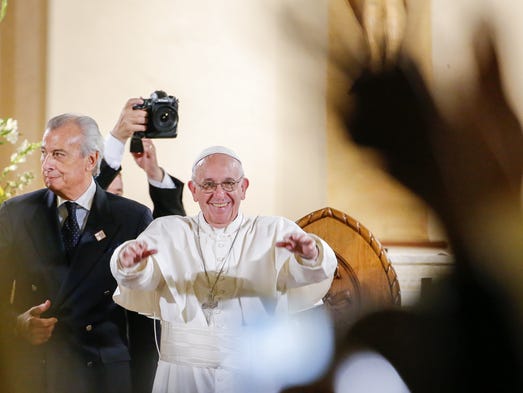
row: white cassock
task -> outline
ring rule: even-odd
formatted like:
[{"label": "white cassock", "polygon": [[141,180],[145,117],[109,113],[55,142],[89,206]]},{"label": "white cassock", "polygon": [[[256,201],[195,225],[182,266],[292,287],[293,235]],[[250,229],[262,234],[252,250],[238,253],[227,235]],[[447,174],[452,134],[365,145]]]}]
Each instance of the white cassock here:
[{"label": "white cassock", "polygon": [[211,228],[200,213],[193,217],[169,216],[158,218],[138,237],[158,252],[131,268],[122,268],[118,263],[118,254],[125,243],[115,250],[111,262],[111,269],[119,285],[114,295],[115,302],[126,308],[160,319],[162,324],[160,359],[153,389],[153,393],[180,393],[239,392],[236,377],[243,366],[237,362],[236,353],[241,327],[259,323],[265,319],[285,315],[310,308],[319,302],[329,289],[337,263],[333,250],[319,237],[309,233],[316,241],[320,253],[316,261],[299,258],[284,248],[275,247],[275,243],[291,232],[304,232],[296,223],[281,217],[246,217],[241,214],[224,229]]}]

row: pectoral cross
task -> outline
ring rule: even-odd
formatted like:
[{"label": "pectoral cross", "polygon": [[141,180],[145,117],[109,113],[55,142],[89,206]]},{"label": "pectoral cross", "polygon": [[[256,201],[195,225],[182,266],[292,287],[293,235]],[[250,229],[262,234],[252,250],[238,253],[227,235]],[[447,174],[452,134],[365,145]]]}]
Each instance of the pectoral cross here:
[{"label": "pectoral cross", "polygon": [[211,294],[207,295],[207,300],[203,303],[202,304],[202,311],[203,309],[208,325],[210,322],[213,311],[218,305],[218,301],[213,298],[215,297]]}]

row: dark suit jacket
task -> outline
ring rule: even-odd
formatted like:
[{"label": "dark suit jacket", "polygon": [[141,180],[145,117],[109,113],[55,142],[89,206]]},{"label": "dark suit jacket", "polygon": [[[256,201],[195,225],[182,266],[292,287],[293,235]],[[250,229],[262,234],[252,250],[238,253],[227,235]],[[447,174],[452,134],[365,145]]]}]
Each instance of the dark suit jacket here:
[{"label": "dark suit jacket", "polygon": [[[151,332],[156,331],[158,343],[160,340],[160,325],[157,321],[155,328],[153,320],[131,311],[127,311],[128,322],[129,328],[128,333],[130,344],[135,350],[135,354],[132,361],[132,373],[134,380],[135,392],[139,393],[144,392],[149,392],[153,382],[158,358],[155,342],[151,340]],[[153,217],[155,218],[170,215],[186,215],[182,200],[184,183],[174,177],[170,176],[176,187],[173,189],[165,189],[159,188],[149,185],[149,194],[153,204]],[[109,166],[106,161],[102,159],[99,175],[95,179],[102,189],[106,189],[121,170],[121,167],[116,170]]]},{"label": "dark suit jacket", "polygon": [[109,261],[115,248],[123,242],[137,237],[153,219],[148,208],[134,201],[107,193],[98,186],[85,228],[70,262],[67,261],[61,236],[55,195],[46,188],[13,198],[5,202],[0,209],[0,266],[2,274],[0,281],[0,308],[2,321],[15,321],[15,316],[48,299],[52,302],[51,309],[43,316],[54,316],[59,319],[50,341],[36,347],[11,334],[11,329],[2,330],[3,348],[10,353],[9,363],[16,385],[12,387],[11,392],[102,393],[108,392],[129,393],[130,378],[127,316],[125,310],[114,303],[111,297],[117,285],[110,272]]},{"label": "dark suit jacket", "polygon": [[[176,187],[173,189],[165,189],[159,188],[149,185],[149,194],[153,203],[153,217],[155,218],[170,215],[186,215],[184,208],[182,199],[184,183],[172,176],[170,176]],[[105,190],[121,170],[121,166],[118,170],[112,168],[102,159],[100,173],[96,178],[97,183]]]}]

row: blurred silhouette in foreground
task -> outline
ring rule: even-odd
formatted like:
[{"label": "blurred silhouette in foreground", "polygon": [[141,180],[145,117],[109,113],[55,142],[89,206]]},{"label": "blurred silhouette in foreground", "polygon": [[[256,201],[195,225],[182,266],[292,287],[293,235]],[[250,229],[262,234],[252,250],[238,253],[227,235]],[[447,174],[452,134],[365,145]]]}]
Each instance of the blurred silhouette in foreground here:
[{"label": "blurred silhouette in foreground", "polygon": [[407,15],[406,0],[347,0],[357,20],[361,27],[368,52],[368,63],[371,70],[379,70],[383,67],[394,63],[400,51],[404,38],[406,27]]},{"label": "blurred silhouette in foreground", "polygon": [[[429,296],[412,309],[381,311],[362,318],[350,328],[344,342],[340,343],[335,366],[334,388],[336,392],[408,391],[413,392],[510,392],[523,391],[523,349],[521,341],[523,314],[523,272],[522,268],[523,238],[521,191],[523,148],[523,130],[507,102],[501,84],[495,50],[484,42],[491,42],[489,31],[483,30],[476,35],[483,40],[481,50],[477,50],[479,70],[477,90],[455,92],[462,95],[459,108],[455,108],[455,116],[444,118],[438,110],[415,64],[403,57],[395,64],[377,71],[364,71],[355,82],[351,90],[355,106],[343,114],[351,137],[360,145],[376,148],[383,156],[391,174],[425,200],[438,215],[447,233],[456,261],[455,270],[449,279],[434,285]],[[379,365],[392,365],[405,385],[394,390],[391,384],[377,388],[374,383],[380,376],[368,368],[368,376],[351,368],[351,362],[363,351],[377,357]],[[377,367],[373,358],[366,363],[368,367]]]}]

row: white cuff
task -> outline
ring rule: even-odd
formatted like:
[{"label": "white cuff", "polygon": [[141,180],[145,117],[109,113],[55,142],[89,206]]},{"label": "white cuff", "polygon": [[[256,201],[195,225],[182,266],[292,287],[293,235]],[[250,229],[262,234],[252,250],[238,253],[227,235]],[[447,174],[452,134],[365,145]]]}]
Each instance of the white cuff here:
[{"label": "white cuff", "polygon": [[123,158],[125,147],[125,143],[123,143],[119,140],[110,134],[109,134],[105,140],[104,149],[104,153],[103,158],[111,168],[116,170],[120,168]]},{"label": "white cuff", "polygon": [[172,179],[162,167],[162,169],[164,175],[161,182],[155,180],[150,178],[148,178],[148,183],[157,188],[166,189],[174,189],[177,187]]}]

